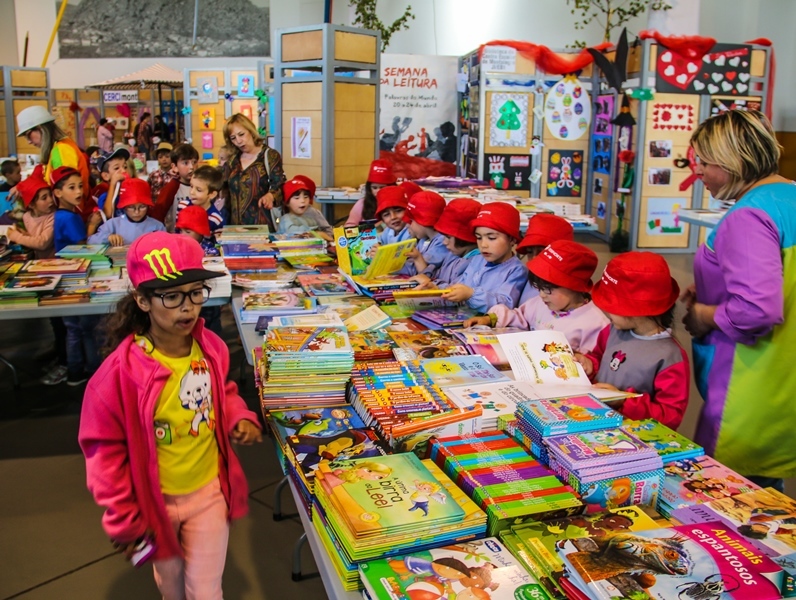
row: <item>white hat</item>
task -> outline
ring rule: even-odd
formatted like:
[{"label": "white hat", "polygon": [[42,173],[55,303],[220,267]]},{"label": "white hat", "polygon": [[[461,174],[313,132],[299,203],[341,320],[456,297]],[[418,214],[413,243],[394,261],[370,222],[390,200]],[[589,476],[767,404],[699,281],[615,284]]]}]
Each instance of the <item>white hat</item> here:
[{"label": "white hat", "polygon": [[33,105],[22,110],[16,117],[18,129],[19,130],[18,137],[22,136],[32,129],[46,123],[55,121],[55,117],[43,106],[39,105]]}]

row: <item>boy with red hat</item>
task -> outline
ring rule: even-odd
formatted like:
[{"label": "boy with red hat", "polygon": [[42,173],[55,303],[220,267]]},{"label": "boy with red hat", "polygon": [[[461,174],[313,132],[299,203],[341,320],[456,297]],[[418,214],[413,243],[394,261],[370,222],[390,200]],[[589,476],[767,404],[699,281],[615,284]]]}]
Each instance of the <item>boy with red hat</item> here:
[{"label": "boy with red hat", "polygon": [[[418,240],[418,245],[409,255],[412,259],[406,263],[399,273],[413,276],[421,273],[433,278],[440,266],[451,253],[445,246],[444,236],[434,228],[446,205],[444,198],[435,192],[421,192],[415,194],[409,199],[403,219],[409,225],[410,234]],[[422,257],[422,264],[415,265],[414,259]]]},{"label": "boy with red hat", "polygon": [[181,210],[177,217],[176,226],[177,232],[187,235],[201,244],[206,256],[217,256],[219,253],[212,235],[210,228],[209,218],[207,212],[199,206],[191,205]]},{"label": "boy with red hat", "polygon": [[144,234],[156,231],[165,231],[165,226],[160,222],[148,216],[147,212],[154,205],[151,199],[151,190],[149,185],[146,181],[136,178],[122,180],[116,209],[123,211],[123,215],[111,218],[102,225],[97,232],[88,238],[88,243],[93,244],[108,243],[112,246],[129,245],[139,237]]},{"label": "boy with red hat", "polygon": [[483,205],[475,219],[470,224],[478,244],[480,255],[473,258],[461,277],[460,281],[450,286],[442,297],[453,302],[466,302],[468,306],[485,314],[488,308],[497,304],[502,304],[514,308],[517,304],[523,287],[527,281],[527,272],[525,266],[514,254],[514,250],[520,238],[519,223],[519,213],[515,207],[507,203],[495,202]]},{"label": "boy with red hat", "polygon": [[308,177],[301,175],[297,175],[283,184],[284,211],[279,221],[278,232],[283,234],[300,233],[316,230],[323,234],[324,239],[332,240],[332,228],[321,212],[311,206],[316,188],[315,183]]},{"label": "boy with red hat", "polygon": [[[433,284],[429,275],[419,274],[412,278],[420,283],[419,288],[447,287],[451,284],[457,282],[469,264],[470,259],[479,254],[475,236],[470,224],[476,217],[482,205],[472,198],[457,198],[448,203],[435,226],[438,233],[442,234],[445,247],[451,252],[443,261],[434,277]],[[425,260],[419,254],[415,259],[415,267],[422,272],[426,267]]]},{"label": "boy with red hat", "polygon": [[[525,236],[517,247],[517,253],[521,260],[527,261],[532,259],[553,242],[560,240],[574,241],[574,230],[571,224],[565,219],[554,214],[540,213],[530,219]],[[538,290],[532,286],[529,280],[523,290],[519,304],[523,304],[532,298],[538,296]]]},{"label": "boy with red hat", "polygon": [[359,225],[363,221],[368,221],[376,218],[377,203],[377,199],[376,195],[383,187],[395,185],[397,180],[393,172],[391,163],[382,159],[377,159],[372,161],[366,183],[364,196],[357,201],[352,208],[344,227],[354,227]]},{"label": "boy with red hat", "polygon": [[56,208],[50,188],[46,181],[37,174],[34,174],[17,184],[17,190],[21,197],[26,210],[23,216],[24,231],[13,225],[9,228],[6,235],[10,241],[34,250],[35,259],[50,258],[55,255],[54,242],[54,215]]},{"label": "boy with red hat", "polygon": [[379,191],[377,195],[377,205],[376,216],[384,223],[384,228],[378,237],[378,244],[383,245],[404,241],[411,238],[411,233],[407,224],[403,219],[409,198],[406,192],[406,188],[402,184],[397,186],[388,186]]},{"label": "boy with red hat", "polygon": [[469,319],[465,323],[466,327],[479,324],[495,327],[516,327],[528,330],[554,330],[564,332],[574,351],[587,352],[596,346],[598,334],[610,323],[602,311],[591,302],[592,277],[598,263],[598,258],[592,250],[573,241],[559,240],[552,243],[528,263],[532,284],[539,295],[513,309],[501,304],[491,307],[487,316]]}]

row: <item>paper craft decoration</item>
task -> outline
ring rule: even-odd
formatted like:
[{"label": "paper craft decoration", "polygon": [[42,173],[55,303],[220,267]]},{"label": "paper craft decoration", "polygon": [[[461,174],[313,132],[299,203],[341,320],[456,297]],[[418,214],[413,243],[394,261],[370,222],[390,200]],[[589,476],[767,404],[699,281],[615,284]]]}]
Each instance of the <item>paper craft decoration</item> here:
[{"label": "paper craft decoration", "polygon": [[528,95],[520,93],[493,93],[491,96],[490,117],[489,145],[493,147],[512,147],[523,148],[527,147],[528,133]]},{"label": "paper craft decoration", "polygon": [[659,130],[688,131],[694,128],[695,122],[695,109],[693,104],[654,103],[652,111],[652,128]]},{"label": "paper craft decoration", "polygon": [[494,188],[504,190],[530,190],[531,162],[530,155],[517,155],[485,154],[485,166],[488,170],[488,174],[483,178],[490,181],[490,185]]},{"label": "paper craft decoration", "polygon": [[311,117],[293,117],[291,120],[291,158],[312,159],[311,140]]},{"label": "paper craft decoration", "polygon": [[679,210],[687,205],[687,199],[683,198],[648,198],[647,203],[646,227],[648,235],[678,235],[682,234],[684,230],[684,226],[679,217]]},{"label": "paper craft decoration", "polygon": [[575,75],[567,75],[553,87],[547,95],[545,103],[545,119],[548,127],[554,137],[561,140],[573,141],[578,139],[588,132],[591,116],[591,100],[589,94]]},{"label": "paper craft decoration", "polygon": [[202,132],[201,137],[201,143],[203,149],[213,149],[213,132]]},{"label": "paper craft decoration", "polygon": [[761,101],[759,100],[744,99],[738,98],[720,98],[711,98],[711,117],[730,110],[752,110],[761,111]]},{"label": "paper craft decoration", "polygon": [[216,77],[207,77],[203,78],[197,78],[197,102],[200,104],[216,104],[218,101],[218,85]]},{"label": "paper craft decoration", "polygon": [[583,167],[583,152],[578,150],[560,150],[550,149],[549,154],[547,184],[548,195],[553,196],[581,197],[582,189]]},{"label": "paper craft decoration", "polygon": [[201,128],[205,130],[215,130],[215,108],[208,107],[200,109],[200,114]]},{"label": "paper craft decoration", "polygon": [[611,122],[613,115],[615,103],[615,97],[611,94],[598,96],[595,105],[595,120],[594,133],[592,137],[591,159],[593,172],[609,174],[611,169],[613,139],[612,137],[614,126]]},{"label": "paper craft decoration", "polygon": [[240,113],[244,116],[251,120],[253,120],[253,109],[251,105],[249,104],[244,104],[240,106]]},{"label": "paper craft decoration", "polygon": [[240,74],[242,75],[238,75],[237,94],[238,97],[254,97],[254,85],[253,76],[244,74]]},{"label": "paper craft decoration", "polygon": [[628,50],[627,31],[625,27],[621,33],[615,49],[613,62],[607,58],[599,48],[587,48],[586,51],[590,54],[601,71],[609,86],[618,94],[622,94],[621,110],[614,118],[613,113],[613,103],[608,118],[610,122],[619,125],[631,126],[637,124],[630,111],[628,95],[623,89],[627,76],[627,60]]},{"label": "paper craft decoration", "polygon": [[750,90],[751,46],[740,44],[715,44],[708,53],[700,58],[686,58],[669,49],[659,52],[656,67],[657,73],[656,88],[659,93],[701,94],[720,94],[740,96],[748,95]]}]

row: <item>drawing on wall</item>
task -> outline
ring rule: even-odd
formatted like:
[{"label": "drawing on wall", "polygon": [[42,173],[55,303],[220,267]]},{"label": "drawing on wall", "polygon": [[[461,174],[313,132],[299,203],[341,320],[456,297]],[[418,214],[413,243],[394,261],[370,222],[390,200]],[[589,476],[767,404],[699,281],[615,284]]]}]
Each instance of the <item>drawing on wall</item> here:
[{"label": "drawing on wall", "polygon": [[312,158],[311,145],[311,117],[291,117],[291,157],[294,158],[308,159]]},{"label": "drawing on wall", "polygon": [[200,110],[200,114],[201,128],[204,130],[215,130],[215,107],[207,107]]},{"label": "drawing on wall", "polygon": [[693,104],[655,103],[652,108],[652,128],[658,130],[687,131],[693,129],[695,122],[695,108]]},{"label": "drawing on wall", "polygon": [[485,154],[484,164],[488,172],[485,179],[489,180],[492,187],[504,190],[530,190],[531,161],[529,155],[511,155]]},{"label": "drawing on wall", "polygon": [[648,235],[678,235],[683,233],[684,227],[679,217],[679,210],[685,206],[687,201],[683,198],[648,198],[647,203],[647,213],[646,217],[647,231]]},{"label": "drawing on wall", "polygon": [[244,74],[238,75],[237,90],[237,97],[254,97],[254,79],[252,75]]},{"label": "drawing on wall", "polygon": [[747,45],[718,43],[700,59],[696,58],[687,58],[671,50],[660,49],[656,64],[656,88],[658,93],[703,94],[723,94],[743,96],[748,95],[750,87],[751,47]]},{"label": "drawing on wall", "polygon": [[588,93],[579,80],[573,75],[567,75],[552,88],[545,98],[545,119],[548,127],[555,138],[563,140],[573,141],[578,139],[588,132],[591,116],[591,100]]},{"label": "drawing on wall", "polygon": [[197,88],[197,102],[200,104],[218,104],[218,83],[216,77],[205,77],[203,78],[197,78],[196,82]]},{"label": "drawing on wall", "polygon": [[[193,36],[194,22],[194,2],[185,0],[164,1],[160,0],[138,0],[134,3],[124,0],[69,0],[58,31],[60,59],[99,58],[270,56],[270,0],[217,0],[199,3],[195,45]],[[235,19],[219,18],[219,15],[240,15]],[[54,16],[60,8],[61,2],[56,0]],[[134,15],[130,15],[131,5],[135,6]]]},{"label": "drawing on wall", "polygon": [[558,150],[550,149],[549,154],[547,185],[547,193],[551,196],[559,196],[580,197],[582,190],[583,166],[583,152],[578,150]]},{"label": "drawing on wall", "polygon": [[201,137],[201,144],[203,149],[212,149],[214,144],[213,133],[211,132],[202,132]]},{"label": "drawing on wall", "polygon": [[516,147],[523,148],[528,145],[528,94],[502,93],[496,93],[491,94],[489,138],[489,145],[493,147]]}]

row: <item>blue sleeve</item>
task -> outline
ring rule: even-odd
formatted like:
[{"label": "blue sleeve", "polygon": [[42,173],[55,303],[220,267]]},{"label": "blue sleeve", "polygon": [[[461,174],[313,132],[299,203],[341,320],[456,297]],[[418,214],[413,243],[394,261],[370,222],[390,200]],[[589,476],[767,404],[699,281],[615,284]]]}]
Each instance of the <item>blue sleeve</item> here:
[{"label": "blue sleeve", "polygon": [[104,203],[107,198],[108,194],[107,192],[106,192],[99,195],[96,200],[98,206],[100,211],[104,210],[103,209]]},{"label": "blue sleeve", "polygon": [[487,312],[489,308],[498,304],[502,304],[510,308],[516,308],[522,291],[527,279],[527,268],[517,259],[517,264],[510,267],[508,271],[502,269],[498,270],[489,277],[484,277],[479,287],[474,288],[474,294],[467,302],[468,306],[483,313]]},{"label": "blue sleeve", "polygon": [[87,237],[85,225],[79,215],[75,213],[69,213],[65,215],[56,215],[55,228],[55,249],[56,253],[68,245],[84,243]]},{"label": "blue sleeve", "polygon": [[209,225],[211,233],[215,233],[219,229],[223,227],[225,223],[224,217],[218,209],[211,205],[210,209],[207,211],[208,215]]},{"label": "blue sleeve", "polygon": [[437,245],[432,245],[423,256],[427,262],[427,266],[423,273],[431,278],[435,275],[447,256],[451,254],[449,250],[444,245],[441,244]]},{"label": "blue sleeve", "polygon": [[87,240],[87,244],[94,244],[107,243],[109,236],[116,233],[116,226],[115,228],[116,218],[107,221],[91,236]]},{"label": "blue sleeve", "polygon": [[385,245],[391,242],[388,241],[389,233],[393,230],[389,230],[391,229],[385,227],[385,228],[378,236],[378,241],[379,245]]}]

